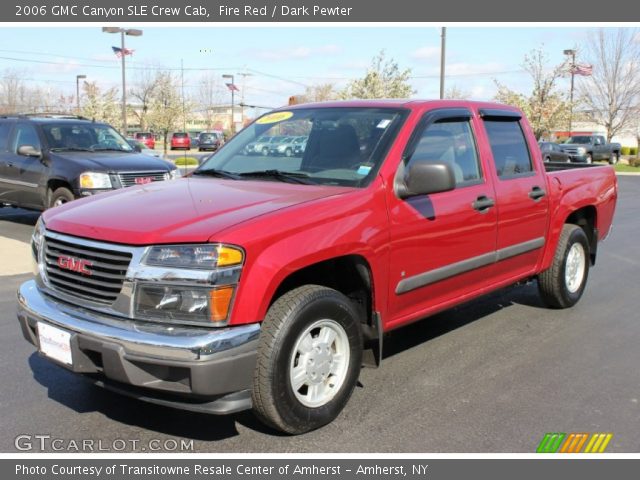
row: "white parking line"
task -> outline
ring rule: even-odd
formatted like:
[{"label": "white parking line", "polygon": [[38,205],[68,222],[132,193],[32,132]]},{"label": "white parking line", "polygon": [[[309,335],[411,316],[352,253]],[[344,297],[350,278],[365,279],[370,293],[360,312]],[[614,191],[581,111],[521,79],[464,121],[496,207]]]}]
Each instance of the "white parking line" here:
[{"label": "white parking line", "polygon": [[32,271],[30,244],[0,236],[0,276],[7,276],[28,273]]}]

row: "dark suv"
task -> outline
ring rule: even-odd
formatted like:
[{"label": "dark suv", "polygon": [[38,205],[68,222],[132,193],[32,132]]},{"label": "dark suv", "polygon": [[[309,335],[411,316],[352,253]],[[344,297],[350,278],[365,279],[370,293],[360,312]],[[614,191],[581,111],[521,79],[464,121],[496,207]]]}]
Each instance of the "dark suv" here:
[{"label": "dark suv", "polygon": [[90,121],[81,117],[57,116],[6,116],[0,118],[0,204],[32,209],[43,210],[82,197],[119,188],[179,177],[179,172],[172,163],[138,153],[117,131],[108,124]]}]

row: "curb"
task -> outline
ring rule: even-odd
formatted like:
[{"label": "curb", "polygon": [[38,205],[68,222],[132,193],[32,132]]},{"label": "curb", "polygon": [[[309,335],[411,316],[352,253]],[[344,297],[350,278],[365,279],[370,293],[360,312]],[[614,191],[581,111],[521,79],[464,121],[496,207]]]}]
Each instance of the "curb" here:
[{"label": "curb", "polygon": [[640,172],[616,172],[616,175],[623,176],[640,176]]}]

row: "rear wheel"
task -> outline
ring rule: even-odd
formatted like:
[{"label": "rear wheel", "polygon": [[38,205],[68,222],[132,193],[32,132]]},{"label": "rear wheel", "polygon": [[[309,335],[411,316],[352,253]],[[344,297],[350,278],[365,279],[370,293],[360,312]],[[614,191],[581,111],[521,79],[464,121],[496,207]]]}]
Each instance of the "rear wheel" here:
[{"label": "rear wheel", "polygon": [[619,159],[619,153],[617,152],[613,152],[609,160],[610,165],[614,165],[618,163]]},{"label": "rear wheel", "polygon": [[252,392],[253,407],[256,414],[267,425],[290,434],[300,434],[320,427],[334,420],[345,406],[353,391],[361,368],[362,352],[362,338],[359,316],[349,299],[336,290],[316,285],[307,285],[295,289],[280,297],[270,308],[262,325]]},{"label": "rear wheel", "polygon": [[563,228],[552,264],[549,268],[538,276],[538,286],[541,297],[548,306],[554,308],[567,308],[576,304],[582,296],[587,281],[590,263],[589,248],[589,241],[583,229],[576,225],[566,224]]},{"label": "rear wheel", "polygon": [[57,207],[74,200],[75,198],[72,192],[68,189],[64,187],[60,187],[53,191],[49,190],[49,203],[48,208]]}]

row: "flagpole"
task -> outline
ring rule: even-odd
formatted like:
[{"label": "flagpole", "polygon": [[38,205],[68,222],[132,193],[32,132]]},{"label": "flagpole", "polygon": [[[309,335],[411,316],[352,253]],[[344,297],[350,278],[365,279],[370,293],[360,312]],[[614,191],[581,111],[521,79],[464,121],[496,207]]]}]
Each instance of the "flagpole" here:
[{"label": "flagpole", "polygon": [[122,132],[125,137],[127,136],[127,123],[126,100],[126,86],[125,59],[126,55],[125,44],[125,30],[123,29],[120,31],[121,35],[121,46],[122,78]]},{"label": "flagpole", "polygon": [[572,136],[572,125],[573,109],[574,87],[575,65],[575,61],[576,49],[568,49],[563,52],[566,55],[571,55],[572,59],[570,67],[571,80],[570,85],[570,102],[569,125],[569,133],[568,131],[569,136]]}]

